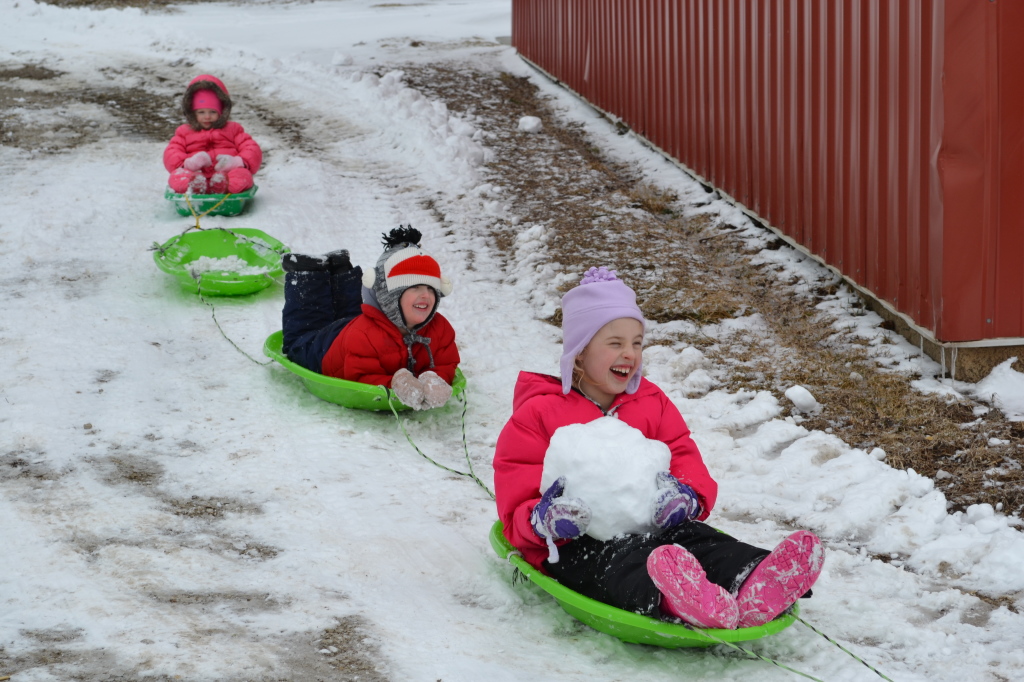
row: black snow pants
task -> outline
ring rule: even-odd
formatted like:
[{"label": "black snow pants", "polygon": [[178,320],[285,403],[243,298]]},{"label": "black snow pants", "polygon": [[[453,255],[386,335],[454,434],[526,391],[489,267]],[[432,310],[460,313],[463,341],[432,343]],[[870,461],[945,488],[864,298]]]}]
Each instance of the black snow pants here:
[{"label": "black snow pants", "polygon": [[543,565],[547,572],[565,586],[588,597],[621,609],[654,617],[660,617],[661,594],[647,572],[646,563],[649,555],[659,546],[677,544],[693,554],[705,570],[708,580],[735,594],[744,578],[771,552],[742,542],[701,522],[690,521],[658,534],[621,535],[606,541],[600,541],[585,535],[559,547],[559,562],[554,564],[545,561]]},{"label": "black snow pants", "polygon": [[321,361],[344,326],[360,314],[362,301],[361,286],[362,269],[357,266],[340,274],[326,271],[304,271],[287,273],[285,281],[285,301],[282,313],[283,343],[283,352],[290,360],[311,371],[321,373]]}]

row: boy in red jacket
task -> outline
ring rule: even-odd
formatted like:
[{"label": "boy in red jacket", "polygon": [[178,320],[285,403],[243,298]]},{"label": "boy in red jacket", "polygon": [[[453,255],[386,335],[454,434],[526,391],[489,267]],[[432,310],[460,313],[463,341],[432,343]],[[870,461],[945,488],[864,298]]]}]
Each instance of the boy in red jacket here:
[{"label": "boy in red jacket", "polygon": [[253,187],[253,174],[259,170],[262,160],[262,150],[240,124],[229,120],[232,104],[227,89],[220,80],[210,75],[200,75],[192,80],[182,98],[181,109],[187,123],[178,127],[165,150],[163,158],[165,167],[170,173],[168,185],[176,193],[211,194],[238,193]]},{"label": "boy in red jacket", "polygon": [[[771,552],[742,542],[703,523],[715,504],[718,490],[678,409],[660,388],[641,376],[642,350],[645,322],[632,290],[605,268],[591,268],[579,285],[562,298],[563,351],[560,377],[521,372],[515,390],[512,415],[498,438],[493,465],[497,509],[508,541],[522,552],[524,559],[575,591],[613,606],[646,615],[676,617],[699,627],[731,628],[761,625],[776,617],[808,591],[820,573],[823,557],[820,541],[809,531],[794,532]],[[540,487],[547,452],[554,432],[566,425],[588,423],[609,415],[640,431],[646,438],[663,442],[670,450],[669,470],[656,473],[656,493],[650,503],[650,525],[656,532],[625,533],[603,541],[585,534],[593,516],[587,501],[566,493],[567,476],[561,476],[543,492]]]},{"label": "boy in red jacket", "polygon": [[439,263],[419,248],[421,233],[410,226],[397,228],[384,237],[385,249],[374,268],[364,275],[360,267],[352,266],[346,249],[319,256],[290,253],[282,257],[285,274],[285,303],[282,315],[284,353],[295,363],[323,375],[391,388],[402,403],[417,410],[443,406],[452,393],[452,384],[460,358],[455,342],[455,332],[449,322],[436,311],[441,297],[451,294],[451,282],[441,275]]}]

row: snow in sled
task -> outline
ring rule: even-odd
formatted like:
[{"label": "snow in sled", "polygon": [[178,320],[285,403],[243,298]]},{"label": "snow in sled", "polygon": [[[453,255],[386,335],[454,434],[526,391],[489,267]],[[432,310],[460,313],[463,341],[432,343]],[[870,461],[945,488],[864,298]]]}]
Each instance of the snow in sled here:
[{"label": "snow in sled", "polygon": [[[263,351],[266,356],[278,362],[287,369],[300,377],[310,392],[320,399],[349,408],[377,411],[391,410],[392,404],[396,410],[406,410],[411,409],[393,396],[389,405],[388,398],[388,391],[385,387],[345,380],[316,373],[293,362],[283,353],[283,331],[277,331],[269,336],[265,342]],[[453,397],[457,396],[465,390],[466,380],[460,369],[456,369],[453,385]]]},{"label": "snow in sled", "polygon": [[797,605],[763,626],[734,629],[692,629],[681,624],[668,622],[619,609],[584,596],[562,585],[525,561],[504,536],[502,523],[499,519],[493,524],[490,534],[491,545],[499,557],[507,560],[529,580],[554,597],[561,607],[573,617],[596,630],[613,636],[625,642],[644,644],[667,648],[708,647],[724,642],[737,642],[756,639],[777,633],[791,625],[799,613]]},{"label": "snow in sled", "polygon": [[[191,216],[194,210],[196,214],[202,215],[216,206],[208,215],[227,216],[236,216],[243,212],[248,204],[254,197],[258,188],[254,186],[245,191],[229,195],[223,194],[184,194],[176,193],[168,187],[165,191],[164,197],[173,203],[178,214],[184,216]],[[191,201],[192,209],[188,206]],[[218,207],[217,204],[223,200]]]},{"label": "snow in sled", "polygon": [[155,249],[154,260],[160,269],[176,277],[183,288],[191,292],[206,295],[227,296],[248,294],[264,289],[283,274],[280,257],[289,250],[283,243],[255,228],[238,228],[230,229],[214,228],[188,232],[174,237]]}]

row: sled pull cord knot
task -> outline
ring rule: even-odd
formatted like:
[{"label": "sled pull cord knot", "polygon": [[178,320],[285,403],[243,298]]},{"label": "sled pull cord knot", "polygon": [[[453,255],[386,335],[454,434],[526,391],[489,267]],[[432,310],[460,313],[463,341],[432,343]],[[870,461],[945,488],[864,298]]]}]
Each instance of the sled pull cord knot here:
[{"label": "sled pull cord knot", "polygon": [[197,213],[190,200],[190,194],[186,193],[184,197],[191,213],[195,219],[195,225],[194,229],[199,230],[203,230],[200,226],[200,218],[204,217],[221,206],[231,195],[231,193],[225,194],[223,198],[210,208],[201,214]]}]

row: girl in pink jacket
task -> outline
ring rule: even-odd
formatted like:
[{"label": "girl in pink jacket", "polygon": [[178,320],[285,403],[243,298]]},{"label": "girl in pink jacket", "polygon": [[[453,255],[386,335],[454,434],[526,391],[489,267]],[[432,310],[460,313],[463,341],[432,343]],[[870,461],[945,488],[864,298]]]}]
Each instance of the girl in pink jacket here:
[{"label": "girl in pink jacket", "polygon": [[163,162],[170,175],[168,185],[175,193],[212,194],[237,193],[253,187],[253,176],[261,166],[262,152],[259,146],[244,130],[240,124],[229,120],[232,104],[227,89],[219,79],[210,75],[200,75],[192,80],[183,96],[181,104],[186,123],[178,127],[164,152]]},{"label": "girl in pink jacket", "polygon": [[[678,409],[658,387],[640,376],[645,321],[631,289],[605,268],[591,268],[579,285],[563,296],[563,351],[560,377],[521,372],[514,393],[513,414],[498,438],[494,459],[496,503],[506,536],[528,562],[579,593],[623,609],[647,615],[675,617],[699,627],[728,628],[758,626],[773,619],[810,591],[822,568],[823,552],[819,539],[807,530],[794,532],[770,552],[741,542],[703,523],[715,505],[717,489]],[[656,475],[657,492],[651,503],[653,533],[622,534],[603,542],[585,534],[592,517],[587,501],[564,494],[567,477],[562,476],[543,492],[540,488],[545,456],[554,432],[565,425],[586,423],[610,415],[642,432],[646,438],[665,442],[671,453],[669,469]]]}]

